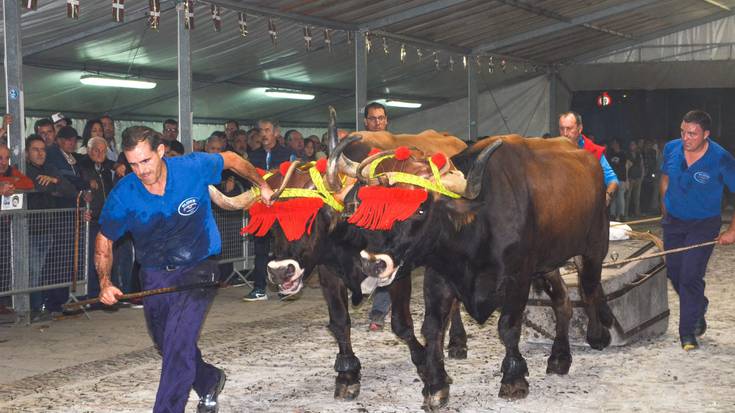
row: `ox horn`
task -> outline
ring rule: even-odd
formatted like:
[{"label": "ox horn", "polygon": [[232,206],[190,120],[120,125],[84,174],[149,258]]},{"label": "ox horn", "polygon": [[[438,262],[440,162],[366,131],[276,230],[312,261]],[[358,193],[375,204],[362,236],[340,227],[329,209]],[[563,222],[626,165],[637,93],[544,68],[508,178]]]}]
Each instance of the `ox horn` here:
[{"label": "ox horn", "polygon": [[486,165],[490,157],[499,146],[503,143],[499,138],[498,140],[483,149],[473,163],[467,177],[467,184],[463,196],[465,198],[473,200],[479,195],[482,187],[482,179]]},{"label": "ox horn", "polygon": [[209,184],[208,188],[211,200],[217,206],[225,210],[248,210],[259,198],[250,191],[246,191],[243,193],[234,197],[228,197],[221,193],[217,188]]},{"label": "ox horn", "polygon": [[338,131],[336,121],[336,111],[332,105],[328,106],[329,112],[328,137],[328,152],[331,153],[335,148],[339,142],[338,135]]},{"label": "ox horn", "polygon": [[295,170],[300,164],[302,162],[295,160],[290,164],[289,168],[286,173],[282,180],[281,184],[277,190],[276,190],[271,198],[272,201],[276,201],[280,196],[286,187],[292,176]]},{"label": "ox horn", "polygon": [[358,163],[351,160],[342,154],[345,148],[352,143],[362,139],[361,135],[350,135],[339,142],[334,149],[330,151],[328,160],[326,180],[327,188],[332,192],[339,192],[342,187],[338,174],[338,170],[346,174],[351,176],[355,176]]}]

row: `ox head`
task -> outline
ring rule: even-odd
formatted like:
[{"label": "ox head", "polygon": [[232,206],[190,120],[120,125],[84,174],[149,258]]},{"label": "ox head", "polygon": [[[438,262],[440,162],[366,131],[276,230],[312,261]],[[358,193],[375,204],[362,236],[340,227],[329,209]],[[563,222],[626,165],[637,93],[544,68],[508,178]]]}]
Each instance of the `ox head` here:
[{"label": "ox head", "polygon": [[[451,232],[443,229],[461,227],[474,220],[476,210],[483,204],[475,200],[481,192],[485,166],[493,152],[502,144],[501,140],[487,140],[452,158],[467,172],[467,178],[458,170],[439,168],[433,159],[408,159],[405,164],[383,162],[382,178],[373,176],[382,170],[377,167],[368,179],[371,184],[362,190],[366,196],[383,193],[385,197],[399,203],[406,201],[403,210],[393,214],[386,219],[385,207],[373,208],[374,214],[362,208],[370,203],[363,199],[357,212],[349,221],[355,225],[374,230],[374,235],[368,238],[368,247],[361,252],[363,270],[367,275],[378,277],[386,284],[391,283],[399,266],[408,261],[419,266],[441,238]],[[407,178],[405,172],[420,179]],[[360,164],[357,171],[363,171],[365,166]],[[427,181],[433,182],[442,185],[429,185]]]}]

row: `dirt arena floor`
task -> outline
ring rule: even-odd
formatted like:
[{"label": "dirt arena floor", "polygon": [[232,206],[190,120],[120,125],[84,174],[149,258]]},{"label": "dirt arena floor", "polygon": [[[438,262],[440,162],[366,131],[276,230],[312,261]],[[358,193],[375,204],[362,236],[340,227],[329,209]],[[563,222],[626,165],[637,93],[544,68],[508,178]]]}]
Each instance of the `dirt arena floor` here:
[{"label": "dirt arena floor", "polygon": [[[716,247],[707,276],[707,292],[711,302],[708,315],[709,328],[698,351],[686,353],[680,349],[677,333],[678,299],[672,290],[668,291],[671,314],[667,334],[620,348],[610,348],[600,352],[584,348],[573,348],[573,365],[568,376],[547,376],[544,371],[550,347],[522,341],[521,350],[528,362],[530,393],[527,399],[511,402],[498,399],[503,351],[495,329],[496,318],[481,326],[465,316],[468,333],[469,357],[465,360],[447,360],[446,369],[454,381],[446,412],[735,412],[735,290],[732,271],[735,260],[735,247]],[[325,328],[328,318],[319,289],[307,289],[299,301],[247,303],[239,301],[246,289],[234,288],[222,290],[211,311],[199,342],[206,360],[225,368],[229,381],[220,397],[223,412],[421,412],[421,385],[406,348],[391,332],[368,333],[366,318],[369,304],[353,309],[353,347],[363,366],[361,394],[356,401],[346,402],[333,400],[335,341]],[[161,362],[146,334],[141,310],[123,309],[114,313],[92,312],[92,321],[81,318],[32,325],[28,327],[0,325],[0,412],[147,412],[152,408]],[[414,273],[413,311],[418,331],[424,308],[420,293],[421,271]],[[193,391],[186,412],[196,411],[197,396]]]}]

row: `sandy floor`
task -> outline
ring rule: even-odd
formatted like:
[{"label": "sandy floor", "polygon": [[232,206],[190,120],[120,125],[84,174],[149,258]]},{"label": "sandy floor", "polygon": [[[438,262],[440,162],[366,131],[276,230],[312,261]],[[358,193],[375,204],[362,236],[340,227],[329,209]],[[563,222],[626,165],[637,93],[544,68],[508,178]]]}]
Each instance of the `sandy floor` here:
[{"label": "sandy floor", "polygon": [[[600,352],[583,348],[573,348],[574,359],[569,376],[546,376],[545,369],[548,346],[524,343],[520,346],[529,366],[530,397],[512,403],[497,398],[503,349],[495,331],[495,317],[482,327],[465,316],[469,337],[469,355],[467,361],[446,360],[447,371],[454,380],[447,412],[735,412],[735,304],[731,270],[735,261],[735,247],[718,247],[709,264],[707,291],[711,302],[708,316],[709,328],[698,351],[686,353],[681,350],[677,338],[678,302],[675,292],[669,291],[671,314],[668,333],[660,337]],[[300,300],[293,302],[272,301],[248,304],[239,301],[244,289],[223,289],[210,314],[199,344],[206,359],[226,369],[229,378],[221,398],[221,412],[410,412],[421,411],[421,386],[406,348],[391,332],[367,333],[366,315],[368,305],[353,309],[353,346],[363,366],[361,395],[355,402],[338,402],[333,399],[335,342],[325,327],[328,318],[319,290],[308,289]],[[141,310],[124,309],[114,313],[93,312],[93,320],[76,319],[23,327],[0,327],[0,412],[142,412],[151,411],[161,362],[146,335]],[[423,312],[419,276],[414,277],[413,313],[418,322]],[[187,411],[195,411],[196,395],[192,392]]]}]

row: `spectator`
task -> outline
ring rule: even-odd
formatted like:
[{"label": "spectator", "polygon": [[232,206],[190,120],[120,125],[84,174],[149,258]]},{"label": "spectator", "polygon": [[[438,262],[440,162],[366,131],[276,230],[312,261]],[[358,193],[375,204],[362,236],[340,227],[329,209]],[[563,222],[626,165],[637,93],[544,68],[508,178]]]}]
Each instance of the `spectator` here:
[{"label": "spectator", "polygon": [[[75,152],[78,135],[76,130],[72,127],[67,126],[60,129],[56,139],[56,144],[52,145],[47,148],[47,162],[56,169],[70,182],[75,186],[78,191],[88,189],[88,184],[82,180],[77,164],[83,157]],[[63,207],[71,208],[75,207],[75,197],[71,197]]]},{"label": "spectator", "polygon": [[[82,178],[88,183],[91,190],[90,209],[90,214],[86,217],[89,223],[89,240],[95,240],[99,229],[99,217],[103,206],[113,186],[114,173],[112,169],[114,163],[107,158],[107,140],[100,136],[94,136],[87,142],[88,153],[79,163],[79,167]],[[89,267],[88,296],[97,297],[100,291],[98,278],[94,265],[94,242],[89,242],[88,247],[88,263]]]},{"label": "spectator", "polygon": [[35,133],[39,135],[45,142],[48,148],[55,143],[56,135],[56,131],[54,123],[51,119],[43,118],[36,121],[34,125],[34,129]]},{"label": "spectator", "polygon": [[[104,127],[102,122],[98,119],[91,119],[87,121],[83,130],[82,139],[82,147],[78,151],[79,154],[86,154],[88,147],[88,141],[93,137],[97,137],[104,138]],[[109,159],[115,159],[118,157],[115,156]]]},{"label": "spectator", "polygon": [[54,124],[55,130],[58,132],[59,129],[65,126],[72,126],[71,123],[71,119],[65,117],[62,113],[58,112],[51,115],[51,119]]},{"label": "spectator", "polygon": [[226,136],[226,140],[228,144],[232,143],[235,137],[235,133],[239,130],[239,124],[237,121],[233,120],[229,120],[225,122],[224,128],[224,132]]},{"label": "spectator", "polygon": [[[256,167],[266,170],[275,169],[282,163],[289,160],[293,161],[295,157],[293,153],[284,147],[278,144],[277,139],[279,130],[277,121],[264,119],[259,121],[257,126],[262,131],[262,148],[252,151],[249,155],[249,160]],[[254,301],[267,300],[266,289],[266,267],[269,260],[270,243],[271,237],[267,234],[265,237],[254,237],[255,251],[255,267],[253,271],[254,283],[254,287],[250,293],[243,297],[243,301]]]},{"label": "spectator", "polygon": [[640,196],[642,179],[645,171],[644,168],[643,157],[638,145],[634,140],[629,143],[629,150],[627,155],[628,165],[627,173],[628,185],[628,195],[626,199],[626,205],[627,211],[626,216],[629,218],[640,216],[641,211],[640,206]]},{"label": "spectator", "polygon": [[[36,192],[28,194],[28,210],[52,209],[63,207],[66,199],[74,198],[76,194],[76,188],[60,174],[58,170],[46,162],[46,140],[35,134],[27,138],[25,143],[26,153],[26,171],[29,178],[33,181]],[[49,235],[49,225],[40,214],[29,217],[30,269],[30,287],[38,287],[50,278],[58,281],[57,266],[55,262],[56,258],[47,256],[54,244],[59,238]],[[62,312],[62,303],[66,302],[68,289],[62,288],[31,294],[31,309],[34,313],[34,320],[46,319]],[[61,246],[57,243],[56,248]]]},{"label": "spectator", "polygon": [[617,139],[613,139],[610,145],[610,149],[606,154],[609,163],[618,178],[619,183],[619,187],[610,205],[610,211],[611,219],[622,221],[625,217],[626,210],[625,205],[627,186],[627,177],[626,170],[627,158],[626,154],[621,148],[620,143]]},{"label": "spectator", "polygon": [[262,139],[263,141],[262,132],[258,127],[251,129],[247,131],[247,146],[248,146],[247,150],[248,154],[249,154],[257,150],[262,148]]},{"label": "spectator", "polygon": [[317,160],[316,154],[317,155],[316,148],[317,150],[317,145],[314,141],[310,139],[306,139],[304,145],[304,155],[302,159],[306,162],[309,162]]},{"label": "spectator", "polygon": [[176,140],[172,141],[168,141],[162,140],[164,147],[166,148],[165,157],[169,158],[183,155],[185,152],[185,150],[182,143]]},{"label": "spectator", "polygon": [[303,135],[295,129],[292,129],[287,131],[285,135],[284,135],[287,148],[291,150],[295,154],[298,159],[304,159],[304,142]]},{"label": "spectator", "polygon": [[220,153],[224,151],[226,143],[224,138],[220,135],[215,132],[215,133],[208,138],[205,144],[205,152],[210,153]]},{"label": "spectator", "polygon": [[170,141],[177,140],[178,136],[178,122],[172,119],[168,119],[163,122],[162,140]]},{"label": "spectator", "polygon": [[247,134],[248,133],[244,131],[239,129],[235,133],[234,138],[232,142],[232,149],[242,157],[247,158],[247,151],[248,147],[247,142],[248,141]]},{"label": "spectator", "polygon": [[115,125],[113,120],[110,115],[106,114],[100,117],[103,127],[103,136],[107,143],[107,159],[112,160],[117,158],[121,152],[119,147],[117,146],[115,132]]},{"label": "spectator", "polygon": [[203,152],[205,149],[206,138],[202,140],[193,140],[193,152]]},{"label": "spectator", "polygon": [[7,133],[8,127],[12,124],[13,120],[12,115],[6,113],[3,117],[2,121],[2,125],[0,128],[0,144],[8,145],[7,138]]},{"label": "spectator", "polygon": [[30,190],[34,189],[34,184],[32,180],[23,174],[16,168],[10,165],[10,151],[8,147],[4,145],[0,145],[0,195],[4,196],[8,196],[14,193],[15,190]]}]

